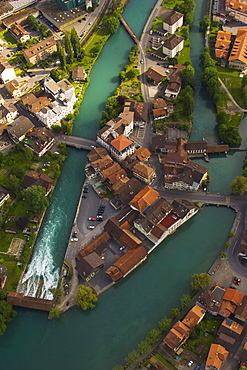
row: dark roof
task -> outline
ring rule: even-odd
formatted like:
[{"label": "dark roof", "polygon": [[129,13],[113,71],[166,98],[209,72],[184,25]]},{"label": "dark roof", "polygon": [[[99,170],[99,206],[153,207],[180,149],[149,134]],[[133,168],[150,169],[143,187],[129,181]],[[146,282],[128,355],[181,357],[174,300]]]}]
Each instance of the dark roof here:
[{"label": "dark roof", "polygon": [[34,126],[34,125],[27,117],[23,116],[20,116],[14,120],[10,125],[6,127],[6,132],[7,130],[8,134],[15,138],[20,138],[24,135],[28,133],[28,131],[32,129]]},{"label": "dark roof", "polygon": [[235,339],[230,336],[223,333],[220,333],[216,338],[214,342],[214,343],[222,345],[227,351],[231,351],[230,350],[235,343],[236,341],[236,339]]},{"label": "dark roof", "polygon": [[139,180],[135,179],[136,178],[131,178],[130,180],[118,189],[115,193],[115,194],[117,198],[123,205],[127,205],[130,201],[143,187]]},{"label": "dark roof", "polygon": [[187,151],[190,150],[205,150],[206,152],[207,146],[207,142],[203,140],[204,141],[191,141],[186,143],[185,146]]},{"label": "dark roof", "polygon": [[103,231],[100,235],[97,236],[93,239],[86,245],[80,250],[78,252],[75,259],[80,260],[87,255],[93,252],[96,252],[100,256],[107,247],[107,242],[111,237],[111,235],[107,232]]},{"label": "dark roof", "polygon": [[173,200],[172,205],[173,209],[173,213],[177,215],[180,218],[184,218],[189,212],[191,210],[195,208],[188,200],[176,198],[176,199]]},{"label": "dark roof", "polygon": [[46,311],[50,311],[52,309],[54,301],[52,300],[45,299],[33,297],[26,296],[22,293],[13,292],[9,292],[7,296],[7,302],[10,304],[22,307],[40,310]]},{"label": "dark roof", "polygon": [[93,272],[98,269],[103,267],[105,263],[105,260],[100,257],[99,256],[96,252],[93,252],[82,258],[76,262],[76,269],[80,275],[81,276],[85,279]]},{"label": "dark roof", "polygon": [[154,151],[160,149],[164,149],[166,141],[166,136],[164,135],[157,135],[152,138],[152,150]]},{"label": "dark roof", "polygon": [[151,67],[146,71],[146,75],[152,79],[155,83],[157,86],[162,80],[162,78],[166,76],[166,73],[162,71],[155,67]]},{"label": "dark roof", "polygon": [[50,190],[51,184],[52,186],[53,181],[50,177],[43,173],[38,173],[34,171],[31,171],[25,175],[23,180],[21,184],[22,188],[27,188],[35,185],[36,186],[40,186],[44,187],[47,191]]},{"label": "dark roof", "polygon": [[172,50],[184,40],[184,38],[175,34],[173,35],[167,39],[163,46],[164,47],[170,50]]},{"label": "dark roof", "polygon": [[87,155],[88,159],[92,162],[96,161],[97,160],[102,158],[108,154],[107,150],[105,148],[101,148],[101,147],[99,148],[95,148],[90,151]]},{"label": "dark roof", "polygon": [[146,122],[148,119],[148,114],[149,104],[144,102],[138,102],[135,100],[126,99],[125,102],[130,102],[130,111],[134,112],[134,120],[137,121],[141,121],[139,120]]},{"label": "dark roof", "polygon": [[104,227],[104,230],[110,234],[115,239],[125,247],[128,249],[134,249],[139,245],[141,244],[141,240],[138,239],[130,230],[123,228],[120,227],[119,222],[115,219],[117,218],[112,218],[107,221],[107,222]]},{"label": "dark roof", "polygon": [[56,143],[55,142],[54,140],[55,136],[51,131],[44,127],[37,127],[25,136],[33,141],[27,143],[27,144],[34,152],[39,154],[41,152],[47,147],[51,148],[52,142]]},{"label": "dark roof", "polygon": [[178,20],[184,16],[183,14],[178,12],[174,10],[173,11],[173,12],[164,19],[163,22],[169,25],[171,25],[175,24]]},{"label": "dark roof", "polygon": [[235,312],[235,316],[239,318],[245,320],[243,321],[247,321],[247,296],[244,296],[242,301],[238,307],[237,308]]}]

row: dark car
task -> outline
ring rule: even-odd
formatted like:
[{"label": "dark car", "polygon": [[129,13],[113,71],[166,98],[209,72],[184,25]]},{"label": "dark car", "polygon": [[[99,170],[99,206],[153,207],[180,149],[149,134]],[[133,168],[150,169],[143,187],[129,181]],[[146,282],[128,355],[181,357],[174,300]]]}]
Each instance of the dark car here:
[{"label": "dark car", "polygon": [[239,278],[234,277],[233,282],[234,284],[239,285],[241,284],[241,279]]},{"label": "dark car", "polygon": [[85,189],[84,188],[83,193],[88,193],[89,191]]},{"label": "dark car", "polygon": [[246,259],[245,258],[241,258],[240,260],[241,264],[245,265],[246,263]]},{"label": "dark car", "polygon": [[82,198],[88,198],[84,195],[82,195]]}]

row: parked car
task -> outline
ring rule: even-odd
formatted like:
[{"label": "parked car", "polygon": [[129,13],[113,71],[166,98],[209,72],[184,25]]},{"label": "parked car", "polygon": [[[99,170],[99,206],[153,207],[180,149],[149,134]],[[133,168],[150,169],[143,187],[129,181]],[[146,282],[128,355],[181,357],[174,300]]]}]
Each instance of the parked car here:
[{"label": "parked car", "polygon": [[84,194],[82,197],[83,198],[87,198]]},{"label": "parked car", "polygon": [[241,264],[244,264],[242,265],[246,264],[246,260],[247,261],[245,258],[241,258],[240,260]]},{"label": "parked car", "polygon": [[89,221],[96,221],[96,218],[94,217],[89,217]]},{"label": "parked car", "polygon": [[92,225],[90,225],[86,228],[90,229],[94,229],[96,227]]},{"label": "parked car", "polygon": [[119,249],[121,250],[119,251],[122,251],[126,248],[123,246],[122,245]]},{"label": "parked car", "polygon": [[85,189],[84,188],[83,193],[88,193],[89,191]]},{"label": "parked car", "polygon": [[241,284],[241,279],[239,278],[234,277],[233,282],[234,284],[239,285]]},{"label": "parked car", "polygon": [[194,362],[191,360],[190,362],[189,360],[188,367],[191,367],[192,366]]}]

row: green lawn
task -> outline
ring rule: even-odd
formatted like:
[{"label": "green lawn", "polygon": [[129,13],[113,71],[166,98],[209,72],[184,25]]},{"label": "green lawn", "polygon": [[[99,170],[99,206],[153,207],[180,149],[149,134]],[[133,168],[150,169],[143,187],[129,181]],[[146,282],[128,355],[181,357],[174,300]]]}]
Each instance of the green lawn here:
[{"label": "green lawn", "polygon": [[1,263],[1,264],[7,268],[8,279],[7,280],[5,288],[8,291],[15,291],[17,287],[20,277],[22,271],[21,270],[17,265],[17,262],[15,261],[5,261]]},{"label": "green lawn", "polygon": [[244,101],[243,103],[242,86],[242,78],[238,76],[240,72],[227,68],[217,67],[218,72],[220,77],[232,95],[233,97],[240,106],[243,106]]},{"label": "green lawn", "polygon": [[189,41],[186,40],[184,43],[184,46],[183,50],[182,50],[177,58],[178,62],[178,64],[186,64],[184,63],[190,60],[190,45]]},{"label": "green lawn", "polygon": [[17,41],[12,37],[8,30],[3,30],[5,31],[0,32],[0,39],[1,39],[7,42],[8,43],[7,47],[12,47],[17,45]]},{"label": "green lawn", "polygon": [[157,353],[155,357],[166,366],[166,368],[170,369],[171,370],[175,370],[176,368],[167,360],[159,354],[158,355]]},{"label": "green lawn", "polygon": [[180,0],[164,0],[162,4],[163,7],[172,9],[178,4],[180,4],[184,2]]}]

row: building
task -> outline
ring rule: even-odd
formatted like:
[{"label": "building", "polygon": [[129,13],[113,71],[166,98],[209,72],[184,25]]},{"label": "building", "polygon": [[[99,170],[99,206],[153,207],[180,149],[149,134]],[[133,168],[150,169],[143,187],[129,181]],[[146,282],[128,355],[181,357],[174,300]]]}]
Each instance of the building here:
[{"label": "building", "polygon": [[164,339],[163,342],[164,347],[169,351],[173,353],[176,353],[183,344],[185,343],[189,336],[191,331],[190,330],[183,322],[179,321],[177,321],[177,322],[172,328]]},{"label": "building", "polygon": [[247,56],[246,52],[247,46],[247,28],[241,28],[240,30],[239,28],[232,48],[228,61],[228,63],[230,68],[234,68],[242,70],[246,68],[247,64]]},{"label": "building", "polygon": [[0,40],[0,51],[2,51],[6,49],[8,44],[7,42],[1,39]]},{"label": "building", "polygon": [[218,285],[214,285],[209,289],[205,290],[198,298],[196,303],[208,311],[211,315],[216,316],[219,312],[222,301],[222,299],[225,293],[225,289]]},{"label": "building", "polygon": [[56,41],[53,36],[51,36],[23,50],[23,54],[25,59],[28,63],[36,64],[39,60],[40,61],[47,59],[55,50],[56,52]]},{"label": "building", "polygon": [[2,207],[2,206],[5,202],[6,201],[10,198],[10,194],[9,194],[8,190],[1,186],[0,187],[0,207]]},{"label": "building", "polygon": [[79,260],[77,260],[76,265],[76,269],[81,277],[86,281],[88,281],[104,267],[105,261],[102,257],[101,257],[95,252],[93,252],[83,257]]},{"label": "building", "polygon": [[232,347],[239,338],[243,331],[244,327],[244,326],[237,323],[228,318],[224,320],[217,333],[217,336],[214,343],[219,344],[222,346],[228,351],[230,351]]},{"label": "building", "polygon": [[16,40],[20,42],[24,42],[30,39],[30,33],[26,31],[24,27],[23,27],[19,24],[15,24],[10,28],[10,32],[11,34]]},{"label": "building", "polygon": [[153,204],[160,198],[160,194],[155,190],[149,186],[146,186],[146,187],[137,193],[129,203],[132,208],[139,211],[140,212],[144,212],[146,209],[147,208]]},{"label": "building", "polygon": [[190,310],[182,321],[189,329],[193,330],[195,326],[196,325],[200,323],[204,317],[206,312],[203,308],[198,305],[194,305],[196,306],[193,306],[191,310]]},{"label": "building", "polygon": [[25,175],[23,180],[21,184],[22,189],[25,189],[32,186],[41,186],[46,189],[46,195],[48,195],[52,188],[53,181],[50,177],[43,173],[39,173],[34,171],[30,171]]},{"label": "building", "polygon": [[142,162],[137,162],[132,168],[133,175],[143,181],[147,184],[150,184],[152,181],[156,176],[155,169],[146,164]]},{"label": "building", "polygon": [[207,142],[203,140],[201,141],[191,141],[186,143],[185,146],[185,150],[187,151],[188,155],[194,155],[192,156],[199,154],[206,154],[207,152]]},{"label": "building", "polygon": [[18,112],[14,104],[10,103],[8,104],[4,104],[0,105],[0,124],[8,124],[10,123],[17,117],[18,113]]},{"label": "building", "polygon": [[84,68],[81,66],[77,66],[73,68],[72,73],[72,80],[74,81],[81,82],[79,81],[84,81],[87,76],[87,75]]},{"label": "building", "polygon": [[218,344],[214,344],[213,342],[210,347],[209,352],[207,357],[206,362],[205,370],[216,370],[220,369],[223,363],[226,359],[228,355],[229,352],[222,346]]},{"label": "building", "polygon": [[6,130],[10,138],[16,143],[24,140],[26,136],[34,127],[33,123],[26,117],[24,116],[20,116],[14,120],[10,125],[6,127]]},{"label": "building", "polygon": [[163,54],[167,55],[169,58],[173,58],[183,49],[184,45],[184,38],[175,34],[174,34],[168,38],[164,43],[162,48],[163,52]]},{"label": "building", "polygon": [[163,80],[163,79],[167,77],[167,74],[158,68],[156,67],[150,67],[146,72],[146,76],[152,79],[154,83],[154,84],[158,86]]},{"label": "building", "polygon": [[40,310],[45,311],[50,311],[53,307],[54,302],[55,301],[46,299],[27,296],[26,297],[23,293],[13,292],[9,292],[7,296],[7,302],[12,305],[22,307]]},{"label": "building", "polygon": [[12,80],[6,83],[5,86],[6,90],[15,98],[17,98],[21,96],[22,94],[21,88],[17,80],[13,79],[15,80]]},{"label": "building", "polygon": [[36,154],[40,157],[44,155],[55,143],[55,136],[51,131],[44,127],[36,127],[30,132],[26,135],[27,140],[25,142],[25,146],[27,146]]},{"label": "building", "polygon": [[217,36],[215,46],[215,58],[219,60],[227,60],[229,55],[230,50],[231,40],[232,33],[227,31],[223,31],[219,30],[217,34]]},{"label": "building", "polygon": [[66,10],[64,11],[70,10],[76,7],[78,7],[84,4],[85,4],[86,0],[54,0],[59,6],[62,10]]},{"label": "building", "polygon": [[120,135],[111,141],[110,146],[110,151],[112,156],[120,162],[124,160],[126,157],[132,155],[135,151],[135,143],[129,139],[124,135]]},{"label": "building", "polygon": [[149,159],[151,155],[150,151],[146,148],[145,147],[141,147],[136,150],[135,155],[139,161],[145,161]]},{"label": "building", "polygon": [[236,309],[240,304],[242,301],[244,297],[244,294],[243,294],[239,291],[236,289],[231,288],[227,288],[225,293],[222,299],[222,303],[218,314],[226,318],[235,313]]},{"label": "building", "polygon": [[14,68],[7,62],[8,61],[1,57],[0,58],[0,77],[3,83],[6,84],[6,83],[15,79],[16,79],[16,76]]},{"label": "building", "polygon": [[129,250],[125,255],[121,257],[111,266],[106,270],[106,274],[114,281],[118,281],[120,279],[125,277],[139,265],[147,258],[147,252],[143,246],[140,246],[132,250]]},{"label": "building", "polygon": [[169,33],[172,34],[174,34],[177,30],[179,28],[183,25],[183,19],[184,15],[183,14],[173,10],[168,16],[164,18],[163,23],[163,29]]},{"label": "building", "polygon": [[244,296],[243,299],[239,305],[236,309],[235,314],[235,318],[241,320],[244,324],[247,320],[247,296]]},{"label": "building", "polygon": [[143,126],[148,120],[148,116],[149,104],[144,102],[139,102],[135,100],[125,99],[124,104],[124,108],[123,110],[125,113],[130,112],[134,112],[133,123],[135,126]]},{"label": "building", "polygon": [[117,190],[115,190],[115,201],[114,206],[117,208],[122,206],[126,206],[143,187],[139,180],[138,180],[134,178],[130,178],[132,179],[128,179],[128,181],[121,182],[121,183]]},{"label": "building", "polygon": [[229,15],[238,21],[246,24],[247,22],[247,3],[241,0],[226,0],[225,4],[225,8]]}]

